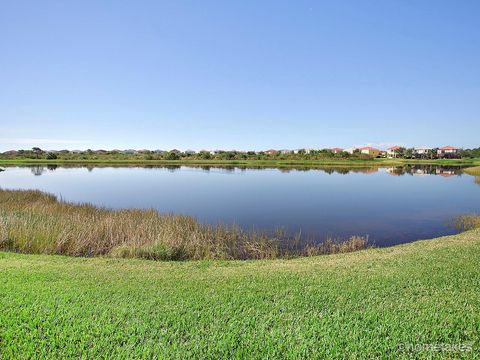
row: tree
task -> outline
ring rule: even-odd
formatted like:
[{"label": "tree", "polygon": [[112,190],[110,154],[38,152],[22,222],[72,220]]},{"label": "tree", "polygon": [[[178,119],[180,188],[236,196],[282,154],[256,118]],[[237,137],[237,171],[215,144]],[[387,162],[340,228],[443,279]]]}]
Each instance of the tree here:
[{"label": "tree", "polygon": [[166,160],[176,160],[180,159],[180,157],[177,151],[171,151],[167,153],[165,157]]},{"label": "tree", "polygon": [[412,159],[414,156],[415,152],[413,148],[407,148],[409,149],[405,149],[405,151],[403,153],[404,157],[408,159]]},{"label": "tree", "polygon": [[57,155],[56,154],[52,152],[48,152],[46,156],[47,160],[53,160],[57,159]]},{"label": "tree", "polygon": [[38,147],[34,147],[33,146],[32,151],[35,155],[38,160],[39,156],[43,154],[44,153],[43,150]]}]

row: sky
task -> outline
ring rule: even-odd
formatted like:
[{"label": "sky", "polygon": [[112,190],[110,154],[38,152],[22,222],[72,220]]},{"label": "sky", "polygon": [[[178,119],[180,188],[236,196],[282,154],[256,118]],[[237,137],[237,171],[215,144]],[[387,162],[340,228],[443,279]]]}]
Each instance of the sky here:
[{"label": "sky", "polygon": [[270,148],[315,148],[371,145],[384,148],[390,145],[478,147],[480,130],[480,0],[429,0],[351,0],[311,1],[303,0],[181,1],[125,1],[111,0],[45,1],[1,0],[0,5],[0,151],[38,146],[44,149],[215,149],[260,150]]}]

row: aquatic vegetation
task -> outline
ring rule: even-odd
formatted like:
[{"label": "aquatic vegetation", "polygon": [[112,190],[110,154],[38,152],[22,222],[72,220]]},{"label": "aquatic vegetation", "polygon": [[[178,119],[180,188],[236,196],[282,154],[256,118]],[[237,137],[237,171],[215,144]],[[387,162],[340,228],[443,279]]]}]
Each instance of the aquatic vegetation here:
[{"label": "aquatic vegetation", "polygon": [[468,174],[476,176],[480,176],[480,166],[474,166],[476,167],[471,167],[464,169],[464,172]]},{"label": "aquatic vegetation", "polygon": [[169,214],[162,214],[155,210],[145,210],[131,209],[115,210],[97,207],[89,204],[73,204],[58,200],[55,196],[37,191],[20,191],[0,190],[0,249],[18,252],[29,253],[58,254],[76,256],[105,256],[159,260],[241,259],[270,259],[282,257],[307,256],[360,250],[369,247],[368,238],[357,236],[342,242],[330,240],[320,244],[302,244],[297,237],[289,237],[282,229],[272,233],[253,231],[246,231],[235,225],[211,225],[199,223],[194,217]]},{"label": "aquatic vegetation", "polygon": [[457,217],[453,220],[453,224],[458,230],[462,231],[466,231],[478,228],[480,228],[480,215],[478,214],[465,214]]}]

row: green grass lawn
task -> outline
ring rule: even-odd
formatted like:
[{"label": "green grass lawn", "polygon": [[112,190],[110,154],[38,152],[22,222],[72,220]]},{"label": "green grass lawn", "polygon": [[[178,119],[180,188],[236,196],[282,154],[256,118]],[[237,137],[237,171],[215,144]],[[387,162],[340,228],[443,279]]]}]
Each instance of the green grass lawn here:
[{"label": "green grass lawn", "polygon": [[[457,235],[388,248],[365,250],[361,252],[288,260],[167,262],[128,259],[88,258],[0,253],[0,359],[15,358],[113,357],[224,358],[312,358],[372,358],[412,358],[479,357],[480,311],[480,229]],[[471,352],[438,352],[433,350],[453,346],[472,346]],[[410,352],[408,346],[433,346],[422,352]]]}]

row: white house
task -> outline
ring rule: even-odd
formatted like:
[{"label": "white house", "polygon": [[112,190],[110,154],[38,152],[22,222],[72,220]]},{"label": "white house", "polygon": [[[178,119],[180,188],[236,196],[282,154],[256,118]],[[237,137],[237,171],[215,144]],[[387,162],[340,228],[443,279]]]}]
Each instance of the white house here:
[{"label": "white house", "polygon": [[414,152],[417,154],[421,155],[426,154],[430,151],[432,150],[432,148],[426,147],[416,147],[418,148],[414,148]]},{"label": "white house", "polygon": [[446,147],[442,147],[437,150],[437,155],[442,156],[453,156],[457,154],[459,150],[458,148],[451,146],[444,146]]},{"label": "white house", "polygon": [[390,158],[396,158],[399,154],[399,153],[402,148],[401,146],[393,146],[387,149],[387,156]]}]

